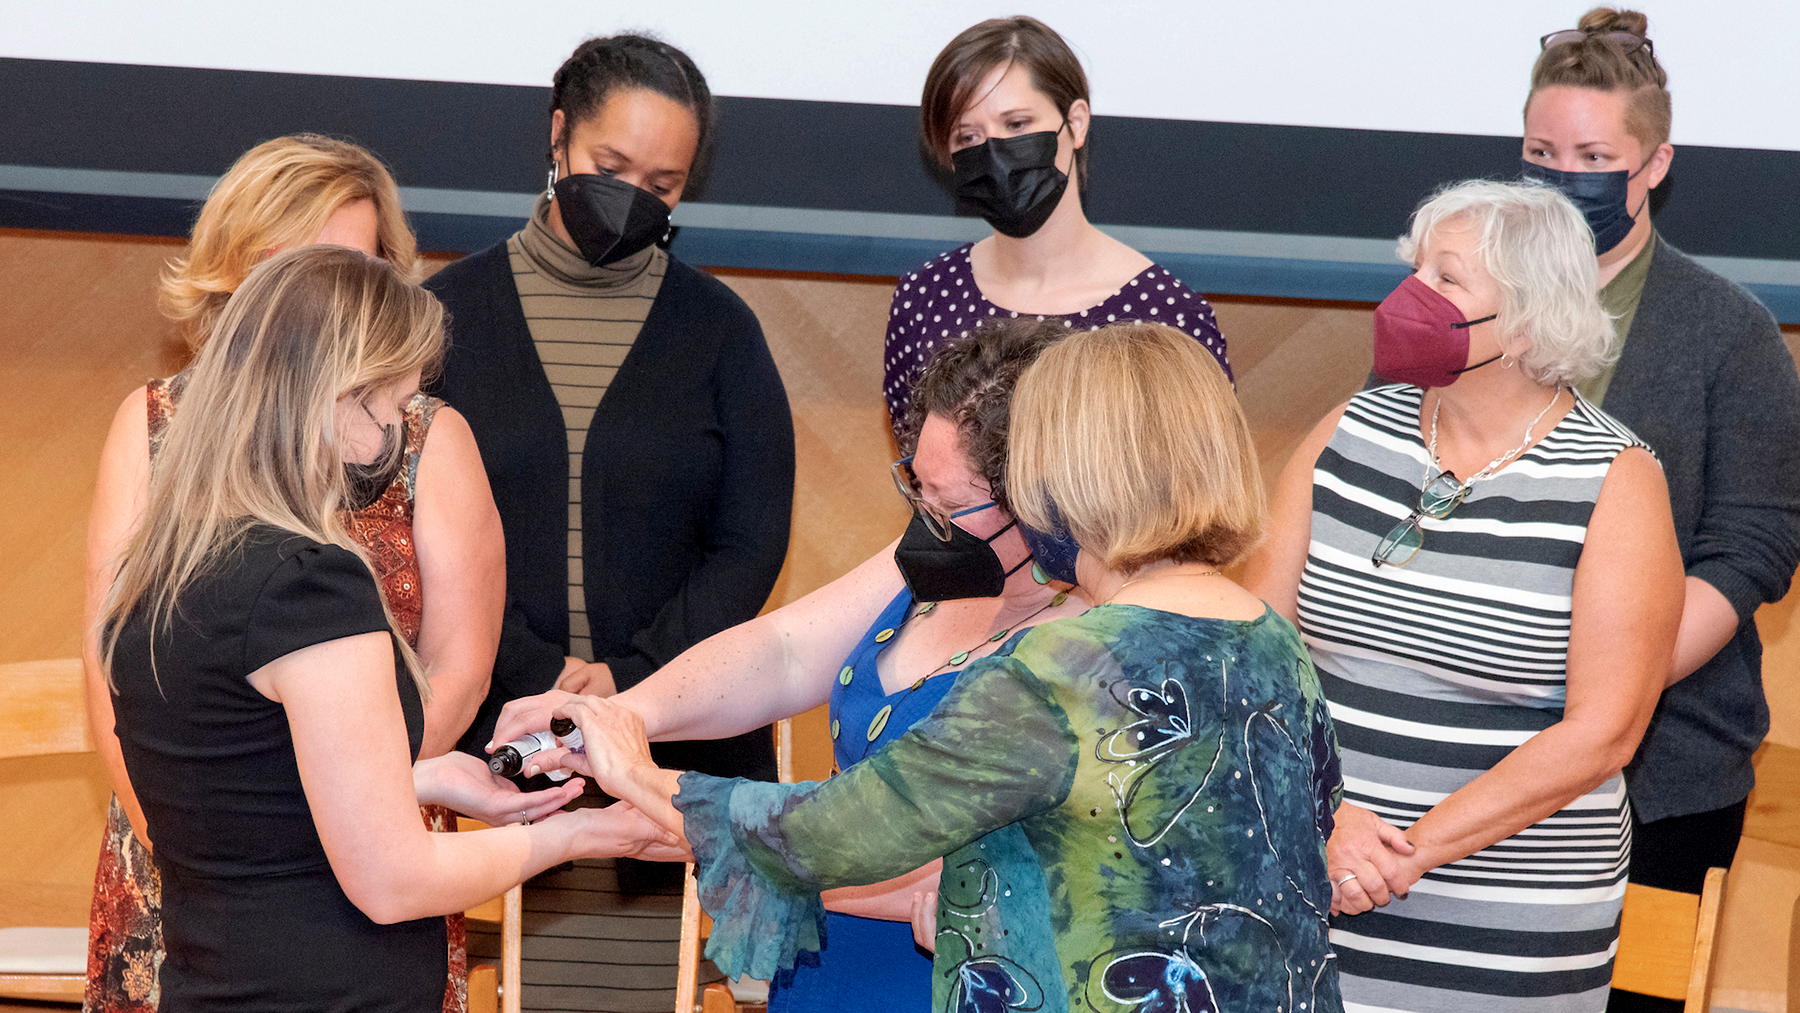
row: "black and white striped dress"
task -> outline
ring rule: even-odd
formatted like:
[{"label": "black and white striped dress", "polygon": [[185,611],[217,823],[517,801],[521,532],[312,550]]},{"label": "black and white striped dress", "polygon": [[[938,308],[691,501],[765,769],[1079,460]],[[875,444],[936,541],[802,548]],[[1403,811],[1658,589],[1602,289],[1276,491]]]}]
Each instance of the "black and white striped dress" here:
[{"label": "black and white striped dress", "polygon": [[[1403,828],[1562,716],[1573,579],[1596,498],[1613,459],[1639,440],[1582,398],[1542,440],[1489,479],[1477,483],[1449,518],[1423,520],[1424,547],[1408,565],[1374,567],[1369,560],[1381,537],[1417,507],[1430,456],[1420,434],[1420,389],[1389,385],[1354,396],[1314,471],[1311,541],[1299,591],[1298,616],[1330,704],[1342,754],[1346,799]],[[1468,858],[1428,871],[1406,898],[1361,915],[1332,919],[1346,1011],[1600,1011],[1606,1003],[1630,852],[1630,823],[1623,781],[1617,776],[1547,819]]]}]

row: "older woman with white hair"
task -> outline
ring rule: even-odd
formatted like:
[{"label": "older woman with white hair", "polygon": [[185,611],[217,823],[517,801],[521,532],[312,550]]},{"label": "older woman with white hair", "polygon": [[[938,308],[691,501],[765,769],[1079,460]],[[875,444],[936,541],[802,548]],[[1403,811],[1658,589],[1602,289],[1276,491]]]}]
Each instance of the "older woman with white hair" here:
[{"label": "older woman with white hair", "polygon": [[1346,791],[1327,850],[1334,886],[1332,936],[1347,1008],[1603,1010],[1629,860],[1629,808],[1619,771],[1635,752],[1668,671],[1683,600],[1682,571],[1661,468],[1644,443],[1572,389],[1612,359],[1612,326],[1599,302],[1591,236],[1578,210],[1549,187],[1476,181],[1447,187],[1420,206],[1399,251],[1416,269],[1375,312],[1375,371],[1393,384],[1364,391],[1324,419],[1287,465],[1275,498],[1271,537],[1252,559],[1246,585],[1299,625],[1320,674],[1340,740]]}]

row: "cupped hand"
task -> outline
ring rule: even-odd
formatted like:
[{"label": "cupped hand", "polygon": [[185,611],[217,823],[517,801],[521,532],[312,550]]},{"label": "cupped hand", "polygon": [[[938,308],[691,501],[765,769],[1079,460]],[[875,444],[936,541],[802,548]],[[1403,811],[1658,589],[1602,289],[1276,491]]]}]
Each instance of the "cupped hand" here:
[{"label": "cupped hand", "polygon": [[492,773],[483,760],[461,752],[453,751],[442,756],[420,762],[416,767],[415,782],[419,789],[420,801],[444,805],[457,812],[493,826],[535,821],[553,813],[581,793],[583,783],[580,778],[573,778],[562,784],[542,791],[521,792],[513,782]]},{"label": "cupped hand", "polygon": [[1406,862],[1416,850],[1400,829],[1386,822],[1367,809],[1344,802],[1337,810],[1334,830],[1327,844],[1327,868],[1333,888],[1332,914],[1358,914],[1389,903],[1396,896],[1403,897],[1424,870],[1409,868],[1418,863]]},{"label": "cupped hand", "polygon": [[913,938],[917,946],[929,953],[935,953],[935,938],[937,930],[937,891],[923,891],[913,893],[911,903],[911,923]]}]

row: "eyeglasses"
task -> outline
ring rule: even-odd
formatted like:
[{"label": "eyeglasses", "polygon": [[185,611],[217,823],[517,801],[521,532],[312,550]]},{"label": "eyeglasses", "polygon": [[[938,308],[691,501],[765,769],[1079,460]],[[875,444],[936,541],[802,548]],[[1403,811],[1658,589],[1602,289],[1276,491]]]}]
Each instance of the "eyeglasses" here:
[{"label": "eyeglasses", "polygon": [[917,490],[917,481],[910,468],[915,456],[909,455],[892,463],[889,469],[895,486],[905,500],[921,518],[930,533],[941,541],[948,542],[952,539],[950,515],[925,501]]},{"label": "eyeglasses", "polygon": [[1469,487],[1446,469],[1427,482],[1421,492],[1420,506],[1409,517],[1398,524],[1383,537],[1371,557],[1372,564],[1377,567],[1385,564],[1401,566],[1410,562],[1423,547],[1423,531],[1420,525],[1421,517],[1446,518],[1467,495]]},{"label": "eyeglasses", "polygon": [[1653,56],[1654,48],[1651,40],[1627,31],[1613,31],[1601,33],[1591,33],[1581,29],[1572,29],[1548,33],[1540,38],[1540,50],[1546,50],[1552,46],[1578,43],[1594,37],[1606,39],[1618,45],[1625,55],[1629,55],[1641,49]]}]

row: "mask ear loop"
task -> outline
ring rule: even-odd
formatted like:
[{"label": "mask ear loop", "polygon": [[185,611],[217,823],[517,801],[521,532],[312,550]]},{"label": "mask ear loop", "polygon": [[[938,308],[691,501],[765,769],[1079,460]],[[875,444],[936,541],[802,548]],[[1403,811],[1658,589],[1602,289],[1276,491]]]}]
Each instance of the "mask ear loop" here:
[{"label": "mask ear loop", "polygon": [[[1635,223],[1637,218],[1644,210],[1647,206],[1650,195],[1650,188],[1647,188],[1645,197],[1637,211],[1632,213],[1631,216]],[[1649,165],[1649,161],[1647,159],[1637,172],[1628,175],[1627,184],[1634,180],[1648,169]]]},{"label": "mask ear loop", "polygon": [[[1453,375],[1460,375],[1506,358],[1506,353],[1503,352],[1479,363],[1448,371]],[[1497,313],[1472,321],[1453,323],[1449,325],[1452,329],[1467,329],[1479,324],[1495,320],[1499,314]],[[1510,368],[1510,364],[1503,363],[1503,368]]]}]

